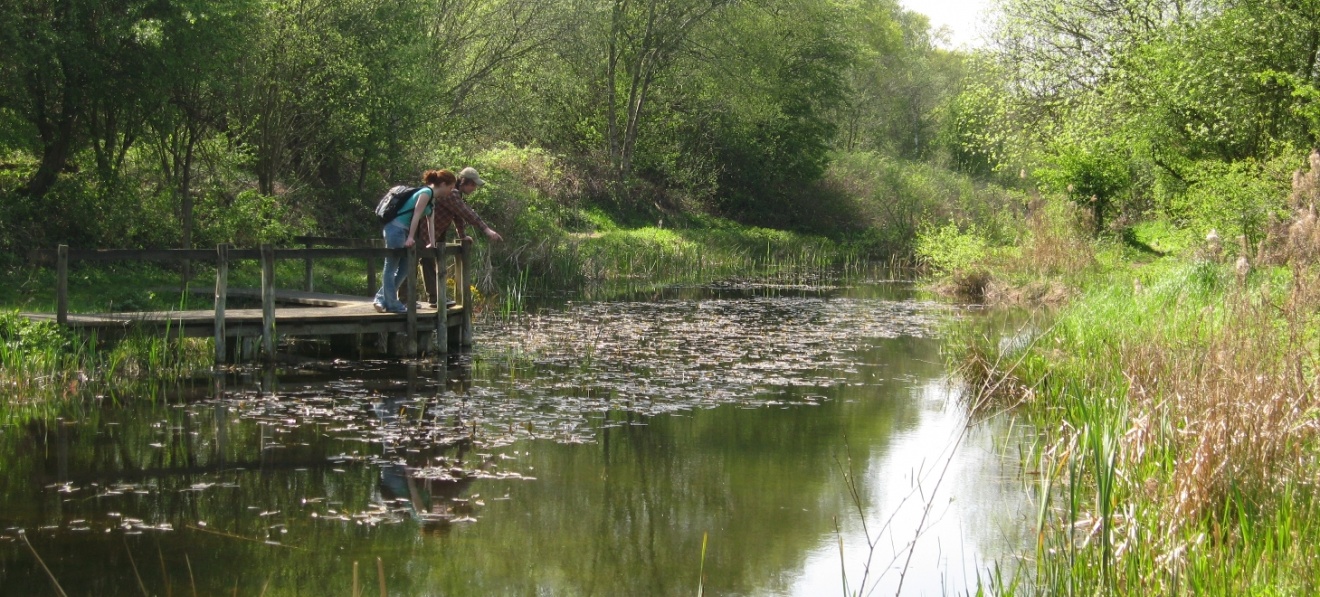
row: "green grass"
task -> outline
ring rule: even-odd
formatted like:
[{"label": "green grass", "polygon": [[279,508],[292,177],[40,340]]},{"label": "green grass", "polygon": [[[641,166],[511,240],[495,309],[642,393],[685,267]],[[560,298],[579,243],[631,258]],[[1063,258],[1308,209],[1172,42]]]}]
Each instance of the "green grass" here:
[{"label": "green grass", "polygon": [[1058,312],[1038,318],[1032,342],[1005,343],[967,327],[958,331],[957,342],[968,380],[985,389],[986,411],[1009,412],[1040,431],[1038,444],[1026,458],[1038,504],[1039,544],[1019,578],[995,581],[995,594],[1315,594],[1320,588],[1320,558],[1313,548],[1320,536],[1315,520],[1320,439],[1317,369],[1316,272],[1263,269],[1240,281],[1222,264],[1165,258],[1134,269],[1128,263],[1095,272],[1076,297]]}]

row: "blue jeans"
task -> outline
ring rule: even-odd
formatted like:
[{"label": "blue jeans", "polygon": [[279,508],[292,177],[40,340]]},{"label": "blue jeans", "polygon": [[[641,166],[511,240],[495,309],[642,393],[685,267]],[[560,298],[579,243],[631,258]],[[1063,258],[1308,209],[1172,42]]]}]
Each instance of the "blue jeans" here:
[{"label": "blue jeans", "polygon": [[409,228],[397,222],[391,222],[383,227],[383,232],[386,248],[399,250],[392,252],[386,257],[382,274],[382,285],[374,298],[374,302],[383,306],[390,311],[399,311],[406,308],[398,298],[397,290],[400,284],[405,281],[409,273],[405,267],[406,255],[405,244]]}]

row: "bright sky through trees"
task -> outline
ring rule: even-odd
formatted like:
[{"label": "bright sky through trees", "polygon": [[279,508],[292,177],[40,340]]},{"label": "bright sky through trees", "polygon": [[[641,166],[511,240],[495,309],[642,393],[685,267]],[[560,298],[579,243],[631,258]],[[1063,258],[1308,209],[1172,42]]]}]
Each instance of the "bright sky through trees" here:
[{"label": "bright sky through trees", "polygon": [[982,46],[984,42],[981,38],[990,2],[986,0],[901,0],[900,4],[907,9],[924,14],[929,17],[933,29],[947,27],[949,34],[946,46],[953,48],[964,46],[971,48]]}]

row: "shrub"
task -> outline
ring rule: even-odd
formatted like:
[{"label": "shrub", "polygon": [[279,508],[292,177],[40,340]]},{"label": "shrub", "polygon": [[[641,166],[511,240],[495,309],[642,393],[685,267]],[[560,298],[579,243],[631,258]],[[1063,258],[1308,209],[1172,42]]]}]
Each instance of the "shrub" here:
[{"label": "shrub", "polygon": [[941,227],[926,225],[918,234],[916,253],[923,262],[941,273],[952,274],[966,271],[980,265],[989,254],[989,245],[976,225],[969,225],[964,231],[956,223],[950,222]]},{"label": "shrub", "polygon": [[195,213],[198,226],[195,244],[202,246],[230,243],[240,247],[253,247],[265,243],[277,244],[290,242],[293,237],[316,229],[315,223],[309,218],[298,213],[279,198],[264,195],[250,188],[240,192],[231,199],[222,193],[212,193],[199,198],[195,207]]}]

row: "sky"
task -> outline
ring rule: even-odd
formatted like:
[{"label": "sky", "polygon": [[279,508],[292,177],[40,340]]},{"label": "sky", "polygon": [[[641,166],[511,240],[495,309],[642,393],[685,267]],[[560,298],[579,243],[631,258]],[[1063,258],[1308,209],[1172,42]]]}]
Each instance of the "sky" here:
[{"label": "sky", "polygon": [[927,15],[930,19],[932,28],[947,27],[952,31],[948,47],[955,48],[963,46],[970,48],[980,47],[986,44],[980,39],[984,23],[988,16],[989,0],[900,0],[900,4],[906,9]]}]

